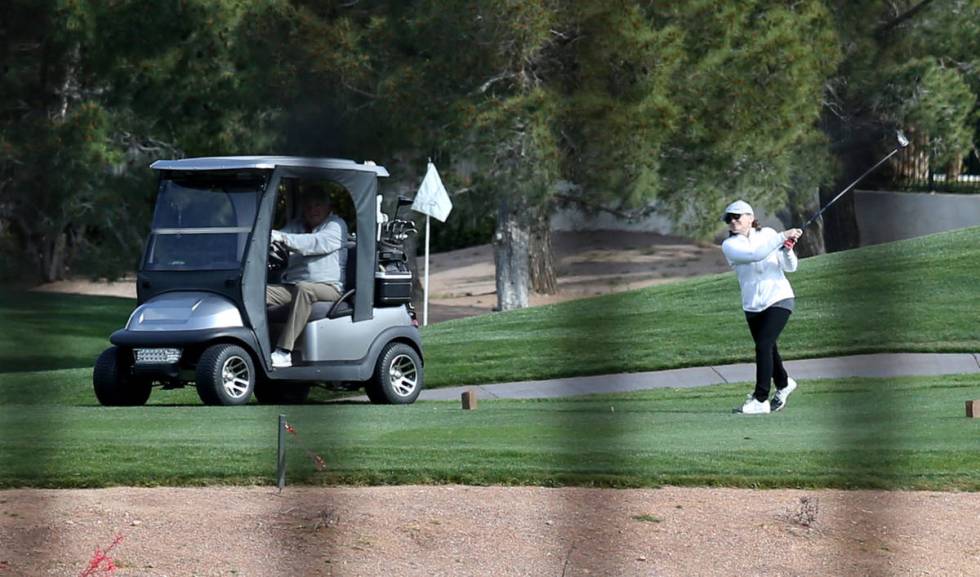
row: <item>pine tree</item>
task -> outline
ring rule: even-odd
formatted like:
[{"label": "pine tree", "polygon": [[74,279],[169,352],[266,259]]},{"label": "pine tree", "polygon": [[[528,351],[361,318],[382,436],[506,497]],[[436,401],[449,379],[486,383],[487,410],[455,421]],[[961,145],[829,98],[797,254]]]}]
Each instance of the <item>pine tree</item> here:
[{"label": "pine tree", "polygon": [[260,76],[238,57],[243,54],[241,25],[251,3],[235,0],[168,3],[157,6],[149,15],[143,2],[56,1],[35,2],[17,1],[3,4],[0,64],[5,72],[0,96],[2,135],[0,153],[0,220],[6,227],[7,240],[36,264],[39,278],[49,281],[63,278],[74,261],[86,260],[95,271],[113,275],[131,268],[141,244],[148,215],[147,191],[153,191],[148,161],[161,156],[251,152],[272,142],[263,103],[251,99],[248,80]]},{"label": "pine tree", "polygon": [[[977,96],[980,92],[977,70],[980,45],[980,3],[976,0],[952,0],[941,2],[926,0],[885,2],[870,0],[830,2],[844,55],[841,65],[827,83],[827,101],[821,124],[830,138],[839,169],[833,185],[820,188],[824,202],[894,146],[894,128],[904,128],[913,141],[903,154],[920,157],[918,164],[926,169],[932,165],[952,164],[954,168],[977,141]],[[828,251],[856,247],[859,243],[852,196],[846,196],[824,215]]]}]

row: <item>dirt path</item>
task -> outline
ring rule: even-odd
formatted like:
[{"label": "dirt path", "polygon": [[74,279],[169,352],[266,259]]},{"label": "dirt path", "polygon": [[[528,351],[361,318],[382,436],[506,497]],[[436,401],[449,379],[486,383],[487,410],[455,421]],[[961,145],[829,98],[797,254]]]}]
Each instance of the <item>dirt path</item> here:
[{"label": "dirt path", "polygon": [[[634,289],[700,275],[729,271],[719,247],[694,243],[686,239],[649,233],[596,231],[579,233],[559,232],[553,235],[554,254],[558,271],[558,293],[554,295],[532,295],[529,302],[533,306]],[[493,252],[490,244],[432,255],[430,279],[430,323],[490,313],[496,304]],[[90,281],[79,279],[48,284],[37,289],[42,291],[117,296],[135,298],[135,284],[132,279],[111,283]]]},{"label": "dirt path", "polygon": [[[503,575],[524,576],[641,575],[674,576],[793,575],[819,576],[884,575],[978,575],[980,566],[980,494],[663,488],[655,490],[562,489],[441,486],[433,487],[404,486],[368,488],[288,488],[280,497],[273,488],[186,488],[78,490],[13,490],[0,492],[0,576],[79,575],[98,546],[106,547],[118,533],[125,537],[112,554],[120,577],[357,575],[362,576]],[[800,499],[815,503],[810,521]]]}]

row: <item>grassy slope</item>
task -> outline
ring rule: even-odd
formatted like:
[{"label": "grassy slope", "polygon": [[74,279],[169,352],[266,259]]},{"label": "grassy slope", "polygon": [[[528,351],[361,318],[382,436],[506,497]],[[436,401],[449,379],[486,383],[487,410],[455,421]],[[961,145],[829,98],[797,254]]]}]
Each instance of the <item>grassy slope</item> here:
[{"label": "grassy slope", "polygon": [[[752,344],[740,307],[739,287],[732,272],[661,286],[556,305],[447,322],[429,327],[425,334],[428,384],[434,386],[651,370],[752,360]],[[790,278],[797,295],[797,309],[780,341],[780,351],[788,359],[883,351],[980,352],[980,227],[806,259]]]},{"label": "grassy slope", "polygon": [[[238,408],[160,405],[129,409],[99,407],[81,400],[69,383],[78,369],[52,372],[39,381],[7,383],[0,408],[0,487],[25,486],[181,485],[273,483],[277,414],[285,411],[300,437],[288,439],[290,483],[435,483],[654,486],[664,484],[763,487],[861,487],[980,490],[980,454],[975,450],[980,421],[963,417],[963,400],[980,396],[980,376],[806,381],[784,412],[764,417],[746,417],[729,413],[748,387],[736,385],[547,401],[483,401],[477,411],[460,411],[458,403],[425,402],[403,408],[347,404],[288,407],[251,406]],[[324,456],[329,470],[317,473],[304,448]],[[45,405],[10,404],[43,398]],[[42,388],[47,394],[35,397],[23,391]],[[192,391],[178,392],[195,402]]]},{"label": "grassy slope", "polygon": [[[740,308],[737,280],[731,273],[555,305],[447,322],[425,328],[427,386],[439,386],[650,370],[751,360],[752,345]],[[980,227],[803,260],[791,279],[797,294],[797,309],[780,341],[781,353],[788,359],[877,351],[919,351],[974,352],[980,350],[980,269]],[[129,299],[0,291],[0,384],[8,372],[90,367],[101,350],[108,345],[108,334],[124,324],[135,303]]]}]

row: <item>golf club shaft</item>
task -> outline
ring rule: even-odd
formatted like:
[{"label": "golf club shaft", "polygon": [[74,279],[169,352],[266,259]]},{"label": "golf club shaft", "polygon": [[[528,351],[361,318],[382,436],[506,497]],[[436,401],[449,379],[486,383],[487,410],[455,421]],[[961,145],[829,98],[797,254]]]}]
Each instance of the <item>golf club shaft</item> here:
[{"label": "golf club shaft", "polygon": [[860,176],[838,194],[807,221],[801,226],[801,230],[804,230],[818,218],[832,205],[845,194],[848,192],[862,180],[904,147],[899,146]]}]

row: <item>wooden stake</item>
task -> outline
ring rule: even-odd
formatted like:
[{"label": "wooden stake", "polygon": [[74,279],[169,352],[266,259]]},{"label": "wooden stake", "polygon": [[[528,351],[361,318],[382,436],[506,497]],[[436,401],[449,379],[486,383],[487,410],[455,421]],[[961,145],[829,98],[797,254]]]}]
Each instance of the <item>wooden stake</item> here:
[{"label": "wooden stake", "polygon": [[477,407],[477,396],[475,390],[469,390],[462,393],[461,397],[462,407],[463,410],[475,410]]},{"label": "wooden stake", "polygon": [[278,421],[277,454],[277,486],[280,494],[284,488],[286,477],[286,459],[285,446],[286,416],[280,413]]},{"label": "wooden stake", "polygon": [[966,416],[969,418],[980,418],[980,400],[967,400],[966,403]]}]

